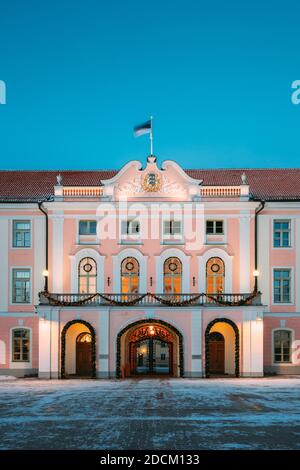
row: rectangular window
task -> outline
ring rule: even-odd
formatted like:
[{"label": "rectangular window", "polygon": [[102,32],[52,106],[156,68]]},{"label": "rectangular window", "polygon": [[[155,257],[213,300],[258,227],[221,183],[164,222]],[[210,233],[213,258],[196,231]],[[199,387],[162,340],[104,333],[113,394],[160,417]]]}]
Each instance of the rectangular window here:
[{"label": "rectangular window", "polygon": [[14,268],[12,271],[12,303],[30,303],[30,269],[24,269]]},{"label": "rectangular window", "polygon": [[13,362],[28,362],[30,358],[30,331],[26,329],[15,329],[12,333],[12,347],[13,349],[12,354],[12,358]]},{"label": "rectangular window", "polygon": [[221,220],[207,220],[206,223],[206,234],[211,235],[221,235],[224,233],[223,228],[223,221]]},{"label": "rectangular window", "polygon": [[291,331],[287,330],[278,330],[274,332],[274,362],[291,362]]},{"label": "rectangular window", "polygon": [[18,248],[30,248],[31,246],[31,225],[30,221],[26,220],[14,220],[13,223],[13,247]]},{"label": "rectangular window", "polygon": [[164,234],[167,235],[181,235],[181,222],[180,220],[176,220],[170,219],[172,220],[165,220],[164,223]]},{"label": "rectangular window", "polygon": [[140,224],[138,220],[133,219],[131,220],[123,220],[121,230],[123,235],[136,235],[140,233]]},{"label": "rectangular window", "polygon": [[96,221],[92,220],[81,220],[79,223],[79,235],[96,235],[97,223]]},{"label": "rectangular window", "polygon": [[274,303],[291,303],[291,269],[274,269],[273,285],[274,299]]},{"label": "rectangular window", "polygon": [[290,247],[291,245],[291,221],[289,220],[274,220],[273,227],[273,246],[276,248],[280,247],[283,248]]}]

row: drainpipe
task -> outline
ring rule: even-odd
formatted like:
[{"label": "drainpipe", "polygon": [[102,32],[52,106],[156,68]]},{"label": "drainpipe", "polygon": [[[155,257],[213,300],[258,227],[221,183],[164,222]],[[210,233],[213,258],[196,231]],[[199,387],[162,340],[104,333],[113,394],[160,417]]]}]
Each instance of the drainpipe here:
[{"label": "drainpipe", "polygon": [[[258,216],[260,212],[264,209],[265,205],[265,201],[260,200],[260,207],[255,212],[255,264],[254,262],[255,266],[254,269],[257,270],[258,266]],[[254,289],[255,292],[258,292],[258,276],[255,276],[255,280]]]},{"label": "drainpipe", "polygon": [[[46,233],[45,240],[45,270],[48,271],[48,259],[49,255],[48,251],[48,214],[44,209],[42,205],[43,205],[43,200],[42,202],[38,202],[38,206],[40,211],[45,215],[45,229]],[[44,291],[47,292],[48,292],[48,274],[46,277],[45,275]]]}]

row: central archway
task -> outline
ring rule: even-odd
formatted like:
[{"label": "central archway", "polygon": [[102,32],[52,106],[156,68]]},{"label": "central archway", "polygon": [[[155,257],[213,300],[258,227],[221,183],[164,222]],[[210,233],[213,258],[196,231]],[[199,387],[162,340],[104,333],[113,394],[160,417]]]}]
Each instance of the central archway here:
[{"label": "central archway", "polygon": [[[183,338],[181,333],[173,326],[162,320],[152,319],[146,320],[139,320],[128,325],[120,331],[117,337],[116,360],[116,376],[118,378],[133,375],[139,367],[142,374],[143,370],[148,373],[160,374],[160,372],[169,374],[169,375],[182,377],[184,373],[183,352]],[[161,352],[160,348],[164,348],[159,365],[154,363],[154,350]],[[174,363],[174,357],[178,357],[175,365]]]},{"label": "central archway", "polygon": [[239,330],[236,324],[232,320],[225,318],[217,318],[210,322],[207,326],[205,332],[205,374],[208,379],[212,373],[211,366],[212,359],[211,357],[212,349],[210,344],[212,328],[219,323],[229,325],[232,329],[234,336],[234,349],[233,353],[234,357],[233,356],[234,364],[234,375],[239,378],[240,374],[240,347]]}]

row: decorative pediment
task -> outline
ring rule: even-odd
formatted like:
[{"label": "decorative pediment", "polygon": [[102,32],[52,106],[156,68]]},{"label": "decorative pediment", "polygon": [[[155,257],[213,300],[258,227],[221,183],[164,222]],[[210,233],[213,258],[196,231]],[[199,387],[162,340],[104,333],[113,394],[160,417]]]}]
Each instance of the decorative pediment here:
[{"label": "decorative pediment", "polygon": [[160,198],[168,198],[184,200],[188,200],[195,196],[199,195],[199,187],[201,181],[189,177],[179,165],[172,161],[167,161],[163,162],[162,167],[158,168],[155,156],[150,156],[147,160],[147,164],[144,169],[141,163],[137,161],[130,162],[126,165],[112,178],[108,180],[103,180],[104,190],[104,195],[110,196],[114,199],[141,198],[145,199]]}]

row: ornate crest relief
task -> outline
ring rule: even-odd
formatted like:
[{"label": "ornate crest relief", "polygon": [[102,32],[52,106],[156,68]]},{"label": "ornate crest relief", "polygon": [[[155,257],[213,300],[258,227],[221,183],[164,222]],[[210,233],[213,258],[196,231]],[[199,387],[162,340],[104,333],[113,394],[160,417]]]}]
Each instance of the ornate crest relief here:
[{"label": "ornate crest relief", "polygon": [[150,172],[145,175],[145,176],[142,183],[143,189],[147,192],[158,192],[161,188],[161,179],[159,175],[154,172]]}]

